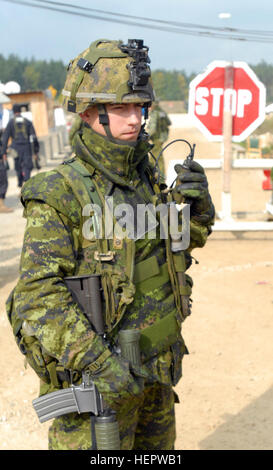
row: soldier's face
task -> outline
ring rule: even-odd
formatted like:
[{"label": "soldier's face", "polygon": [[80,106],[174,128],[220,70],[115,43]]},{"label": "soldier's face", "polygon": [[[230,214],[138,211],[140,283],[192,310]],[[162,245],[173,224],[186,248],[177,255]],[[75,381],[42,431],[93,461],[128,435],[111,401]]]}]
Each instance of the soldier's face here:
[{"label": "soldier's face", "polygon": [[[109,125],[112,136],[116,139],[127,141],[129,142],[136,141],[140,131],[142,122],[142,104],[131,103],[129,104],[109,104],[105,106],[109,117]],[[97,107],[91,107],[81,114],[82,119],[88,123],[92,129],[102,135],[106,135],[104,127],[99,121],[99,117]]]}]

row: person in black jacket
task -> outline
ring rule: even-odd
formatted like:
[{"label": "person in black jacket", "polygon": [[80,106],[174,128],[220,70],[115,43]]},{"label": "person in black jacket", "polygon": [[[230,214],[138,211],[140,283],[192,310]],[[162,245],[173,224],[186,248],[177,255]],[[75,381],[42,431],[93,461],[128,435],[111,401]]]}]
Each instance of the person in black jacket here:
[{"label": "person in black jacket", "polygon": [[12,139],[11,148],[16,152],[15,163],[15,168],[18,180],[18,186],[22,187],[23,183],[29,179],[33,168],[32,151],[32,145],[33,143],[34,159],[38,162],[39,143],[32,122],[25,118],[21,114],[21,109],[20,105],[16,104],[13,107],[14,117],[8,123],[3,135],[3,156],[6,157],[8,143],[10,138]]},{"label": "person in black jacket", "polygon": [[14,211],[10,208],[5,205],[5,198],[8,187],[8,176],[7,178],[8,163],[6,157],[4,159],[2,148],[2,130],[0,130],[0,213],[9,213]]}]

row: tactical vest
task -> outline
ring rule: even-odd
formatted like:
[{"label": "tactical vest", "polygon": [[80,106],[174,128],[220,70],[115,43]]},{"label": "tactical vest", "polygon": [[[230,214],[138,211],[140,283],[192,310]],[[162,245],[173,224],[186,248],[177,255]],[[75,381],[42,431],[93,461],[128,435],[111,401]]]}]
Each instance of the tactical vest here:
[{"label": "tactical vest", "polygon": [[14,117],[13,123],[14,125],[14,137],[15,139],[19,137],[20,134],[22,134],[25,139],[26,140],[28,141],[29,140],[29,136],[27,132],[27,126],[26,121],[23,117],[22,120],[22,122],[18,123]]},{"label": "tactical vest", "polygon": [[[190,312],[183,310],[183,299],[190,297],[192,284],[191,278],[185,274],[186,266],[184,252],[172,253],[170,239],[166,240],[166,264],[159,267],[155,255],[135,265],[135,241],[130,238],[117,239],[97,238],[90,239],[83,236],[83,226],[91,217],[94,223],[96,214],[85,212],[93,203],[102,208],[102,214],[104,218],[104,199],[92,175],[77,158],[70,160],[56,168],[70,187],[82,210],[80,221],[78,244],[83,252],[83,258],[78,260],[75,276],[94,274],[100,274],[105,303],[104,308],[106,332],[110,339],[115,340],[118,331],[119,325],[128,305],[134,300],[135,286],[138,282],[157,289],[169,279],[171,282],[176,305],[176,309],[150,326],[141,330],[140,346],[142,354],[147,358],[155,352],[159,353],[167,350],[181,338],[181,323]],[[18,318],[12,304],[12,292],[7,304],[7,312],[18,345],[26,357],[31,366],[43,381],[52,384],[54,388],[68,386],[68,381],[64,380],[63,369],[53,358],[45,357],[35,337],[22,336],[22,321]],[[89,368],[95,372],[99,370],[106,357],[104,352]],[[178,279],[182,274],[185,282],[181,284]],[[153,185],[155,192],[159,193],[159,189]]]},{"label": "tactical vest", "polygon": [[[114,331],[121,319],[128,305],[133,301],[136,283],[144,282],[146,287],[158,288],[170,279],[172,285],[176,306],[176,314],[155,323],[158,325],[143,329],[141,343],[143,348],[145,343],[150,344],[150,337],[149,328],[151,328],[153,340],[163,344],[173,340],[177,335],[177,331],[183,320],[189,315],[182,297],[189,297],[191,293],[192,282],[189,276],[185,275],[186,265],[184,252],[172,253],[170,240],[166,238],[166,264],[159,268],[155,255],[135,265],[135,240],[125,237],[118,239],[114,237],[113,239],[97,238],[90,240],[83,237],[81,242],[84,252],[84,259],[88,262],[96,259],[96,273],[101,275],[102,285],[105,301],[105,321],[108,332]],[[103,218],[105,200],[90,173],[78,159],[73,159],[58,167],[57,171],[62,174],[67,183],[71,188],[82,209],[82,216],[80,233],[83,234],[83,225],[88,217],[92,216],[94,224],[96,224],[96,214],[86,212],[91,203],[101,207]],[[179,282],[178,273],[186,277],[183,285]],[[87,274],[81,271],[81,264],[76,275]],[[155,184],[154,190],[159,191]],[[160,321],[164,327],[159,326]],[[149,340],[145,341],[146,335]]]}]

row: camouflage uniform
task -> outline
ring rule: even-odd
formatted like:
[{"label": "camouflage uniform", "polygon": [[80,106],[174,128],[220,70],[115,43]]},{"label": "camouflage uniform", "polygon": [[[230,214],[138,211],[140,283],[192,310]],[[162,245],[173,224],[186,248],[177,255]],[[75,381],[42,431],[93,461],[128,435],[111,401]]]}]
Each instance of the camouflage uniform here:
[{"label": "camouflage uniform", "polygon": [[[12,324],[28,360],[41,379],[40,395],[69,386],[69,374],[74,383],[80,383],[82,371],[89,370],[96,385],[108,406],[117,412],[121,441],[121,449],[173,449],[175,440],[174,393],[172,387],[177,384],[182,374],[181,361],[187,350],[181,335],[182,312],[178,305],[180,297],[174,289],[174,265],[170,266],[169,241],[149,237],[147,233],[136,241],[129,237],[97,240],[83,235],[83,227],[86,220],[81,208],[90,201],[89,194],[77,182],[77,176],[69,164],[76,163],[84,170],[88,188],[95,188],[103,201],[110,193],[115,204],[128,203],[136,210],[137,204],[155,203],[155,188],[152,184],[147,153],[151,147],[145,138],[138,140],[136,145],[116,143],[95,132],[87,125],[83,125],[71,136],[75,158],[51,171],[37,175],[24,184],[22,198],[27,222],[21,259],[19,281],[8,301],[8,314],[18,320]],[[142,366],[136,368],[107,347],[102,337],[95,333],[80,307],[73,299],[64,282],[64,276],[100,274],[104,295],[104,311],[107,339],[115,344],[120,329],[140,329]],[[89,413],[77,414],[72,413],[55,419],[49,431],[49,449],[90,449],[92,445]],[[205,245],[213,219],[191,220],[191,242],[187,252],[185,270],[190,264],[190,252],[195,247]],[[95,251],[115,253],[111,261],[96,260]],[[192,284],[191,278],[187,276],[188,290]],[[175,259],[181,265],[181,252]]]},{"label": "camouflage uniform", "polygon": [[[160,107],[158,103],[153,103],[151,110],[149,114],[149,120],[147,128],[147,132],[149,133],[151,141],[154,146],[152,152],[156,159],[162,150],[164,143],[167,139],[169,134],[169,126],[172,124],[166,112]],[[165,170],[163,152],[160,157],[158,162],[160,171],[163,177],[165,174]],[[153,163],[154,159],[150,161]]]}]

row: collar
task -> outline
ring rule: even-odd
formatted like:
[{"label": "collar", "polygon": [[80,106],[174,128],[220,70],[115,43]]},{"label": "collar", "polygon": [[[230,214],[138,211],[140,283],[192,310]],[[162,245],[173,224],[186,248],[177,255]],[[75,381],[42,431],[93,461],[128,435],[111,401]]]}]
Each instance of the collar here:
[{"label": "collar", "polygon": [[76,155],[97,170],[105,175],[108,179],[117,184],[124,186],[128,186],[132,188],[132,181],[139,178],[139,173],[147,166],[148,162],[147,152],[151,149],[151,145],[145,141],[138,141],[135,146],[125,143],[118,143],[110,142],[108,138],[97,133],[87,125],[83,125],[73,136],[72,145]]}]

